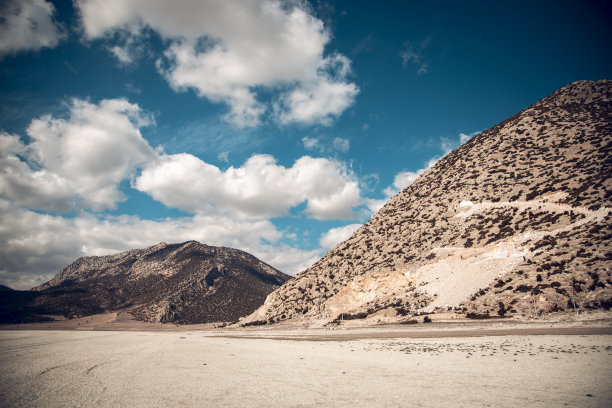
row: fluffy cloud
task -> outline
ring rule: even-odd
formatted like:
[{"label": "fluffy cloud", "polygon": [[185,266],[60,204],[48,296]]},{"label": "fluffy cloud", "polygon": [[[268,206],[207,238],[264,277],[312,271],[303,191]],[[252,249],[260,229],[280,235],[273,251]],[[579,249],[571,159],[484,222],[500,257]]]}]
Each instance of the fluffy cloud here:
[{"label": "fluffy cloud", "polygon": [[330,229],[327,233],[323,234],[319,242],[322,247],[329,250],[334,248],[338,244],[346,240],[351,237],[351,235],[363,224],[351,224],[344,226]]},{"label": "fluffy cloud", "polygon": [[51,3],[44,0],[9,0],[0,6],[0,41],[0,58],[7,54],[13,54],[21,51],[36,50],[47,47],[55,47],[65,35],[62,26],[53,20],[55,8]]},{"label": "fluffy cloud", "polygon": [[28,210],[14,207],[4,200],[0,200],[0,239],[3,243],[0,253],[0,282],[14,288],[27,289],[47,281],[63,268],[81,256],[105,255],[130,249],[147,247],[161,242],[182,242],[193,239],[208,244],[234,247],[247,251],[286,273],[294,274],[306,268],[320,257],[320,251],[303,251],[277,242],[283,235],[267,220],[244,221],[226,217],[201,215],[157,221],[145,220],[132,216],[126,216],[98,218],[91,215],[83,215],[72,218],[41,214]]},{"label": "fluffy cloud", "polygon": [[169,206],[200,214],[207,213],[228,215],[234,217],[263,219],[286,215],[289,209],[306,202],[305,212],[312,218],[322,220],[353,217],[352,208],[359,205],[361,200],[358,181],[351,171],[338,161],[323,158],[301,157],[289,168],[277,164],[274,158],[268,155],[254,155],[240,168],[231,167],[224,171],[189,154],[166,155],[155,151],[141,135],[139,128],[151,124],[152,119],[137,106],[122,99],[103,100],[98,104],[76,99],[70,103],[68,119],[53,118],[49,115],[33,120],[27,130],[30,142],[26,145],[16,136],[0,132],[0,196],[17,205],[32,209],[56,212],[66,212],[77,209],[90,209],[96,211],[114,208],[116,203],[125,199],[118,187],[123,180],[132,180],[133,187]]},{"label": "fluffy cloud", "polygon": [[309,150],[319,149],[321,148],[320,144],[319,139],[306,136],[302,138],[302,142],[304,147]]},{"label": "fluffy cloud", "polygon": [[32,121],[27,130],[31,141],[27,146],[16,136],[0,133],[0,197],[9,199],[12,203],[33,209],[60,212],[69,211],[77,207],[96,210],[114,208],[116,203],[125,199],[117,187],[121,181],[131,176],[138,167],[155,158],[157,154],[142,137],[139,128],[150,123],[150,118],[142,112],[138,106],[121,99],[103,100],[98,105],[76,99],[71,102],[68,119],[55,119],[48,115]]},{"label": "fluffy cloud", "polygon": [[[28,143],[18,136],[0,132],[0,235],[3,245],[0,249],[0,282],[19,288],[28,288],[47,280],[77,257],[85,255],[102,255],[155,244],[161,241],[178,242],[194,239],[208,244],[236,247],[249,252],[285,272],[294,273],[304,269],[319,258],[321,250],[300,250],[282,242],[289,236],[277,229],[268,218],[285,215],[294,207],[305,204],[304,212],[312,218],[322,220],[353,217],[353,208],[361,204],[359,184],[354,174],[340,161],[303,156],[290,167],[279,165],[271,155],[254,155],[240,167],[231,167],[224,171],[189,154],[168,155],[153,149],[141,135],[140,128],[152,124],[152,118],[134,104],[122,99],[105,100],[97,103],[74,99],[67,106],[67,114],[61,118],[48,115],[32,120],[27,129]],[[167,205],[193,212],[194,216],[153,221],[131,216],[95,215],[84,210],[100,211],[113,208],[118,201],[125,200],[119,185],[129,179],[134,187]],[[53,213],[72,212],[68,217]],[[42,215],[34,210],[50,212]]]},{"label": "fluffy cloud", "polygon": [[278,165],[273,157],[268,155],[254,155],[240,168],[229,167],[224,173],[217,167],[188,154],[163,155],[159,160],[147,166],[133,184],[133,187],[150,195],[155,199],[169,206],[196,213],[230,214],[235,217],[248,218],[268,218],[286,215],[289,209],[307,201],[306,212],[313,218],[322,220],[353,217],[352,207],[360,204],[360,192],[357,180],[341,163],[333,160],[305,156],[297,160],[292,167],[288,168]]},{"label": "fluffy cloud", "polygon": [[303,123],[319,123],[327,125],[331,124],[333,119],[338,116],[353,104],[355,98],[358,93],[358,89],[355,84],[344,81],[350,69],[350,61],[345,57],[338,54],[333,57],[323,60],[317,76],[312,80],[306,80],[302,84],[286,94],[281,100],[284,106],[278,110],[277,115],[282,123],[298,122]]},{"label": "fluffy cloud", "polygon": [[222,0],[205,1],[183,0],[178,3],[160,0],[77,0],[84,34],[88,39],[109,38],[117,32],[138,36],[150,28],[169,42],[163,58],[158,61],[158,68],[177,91],[191,88],[213,101],[226,103],[230,108],[226,119],[240,126],[254,126],[270,104],[257,99],[256,89],[279,90],[282,94],[277,105],[278,117],[283,122],[328,123],[351,105],[358,91],[356,86],[346,80],[351,62],[346,57],[336,54],[324,57],[324,48],[331,38],[322,22],[311,14],[306,3],[294,1],[259,0],[228,1]]}]

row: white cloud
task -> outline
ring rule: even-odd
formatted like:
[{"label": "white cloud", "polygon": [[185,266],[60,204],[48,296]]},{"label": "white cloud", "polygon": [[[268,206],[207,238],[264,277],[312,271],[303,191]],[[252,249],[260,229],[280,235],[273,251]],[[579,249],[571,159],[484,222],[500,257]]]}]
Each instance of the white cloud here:
[{"label": "white cloud", "polygon": [[219,160],[222,162],[229,163],[229,152],[227,151],[223,151],[219,153],[217,157],[218,157],[218,161]]},{"label": "white cloud", "polygon": [[235,217],[264,218],[283,216],[293,207],[306,202],[306,214],[315,219],[353,218],[352,208],[360,204],[360,192],[357,180],[341,163],[333,160],[305,156],[297,160],[292,167],[288,168],[278,165],[273,157],[268,155],[254,155],[240,168],[229,167],[224,173],[217,167],[188,154],[162,155],[159,160],[148,165],[134,182],[133,187],[150,195],[155,199],[169,206],[196,213],[230,214]]},{"label": "white cloud", "polygon": [[72,207],[72,202],[75,196],[70,187],[68,180],[44,169],[34,169],[20,157],[26,157],[28,149],[20,140],[18,136],[0,133],[0,197],[7,198],[16,203],[30,208],[63,212],[69,211]]},{"label": "white cloud", "polygon": [[393,184],[385,189],[384,192],[386,196],[390,197],[396,194],[405,188],[410,185],[422,174],[431,167],[427,166],[414,172],[409,171],[397,173],[394,178]]},{"label": "white cloud", "polygon": [[348,139],[344,139],[338,137],[333,140],[333,145],[335,149],[344,153],[348,152],[350,148],[350,143]]},{"label": "white cloud", "polygon": [[312,80],[304,82],[281,98],[284,107],[278,109],[277,116],[282,123],[291,123],[295,122],[307,124],[320,123],[326,125],[330,125],[335,117],[337,117],[353,104],[355,98],[359,91],[355,84],[346,82],[346,76],[350,70],[350,62],[345,56],[335,55],[322,61],[321,66],[317,71],[317,76]]},{"label": "white cloud", "polygon": [[[72,218],[41,214],[28,210],[14,207],[4,200],[0,200],[0,240],[4,243],[0,249],[0,282],[16,289],[27,289],[49,280],[63,268],[80,256],[106,255],[130,249],[147,247],[161,242],[180,242],[195,240],[212,245],[238,248],[246,251],[286,273],[294,274],[308,267],[320,257],[320,251],[304,251],[278,242],[282,235],[268,220],[237,220],[226,217],[204,215],[156,221],[142,219],[132,216],[123,216],[98,218],[91,215],[83,215]],[[263,243],[263,238],[270,243]]]},{"label": "white cloud", "polygon": [[211,101],[225,103],[231,108],[225,118],[239,126],[255,126],[269,106],[269,102],[257,100],[257,89],[281,91],[279,110],[282,122],[328,123],[352,104],[358,88],[345,80],[351,63],[346,57],[336,54],[330,57],[324,57],[324,48],[331,39],[321,20],[311,15],[309,5],[299,1],[255,0],[229,1],[222,0],[200,1],[187,0],[171,2],[163,0],[77,0],[84,34],[89,39],[103,38],[110,39],[115,32],[127,32],[138,37],[151,28],[170,43],[163,56],[158,62],[158,69],[176,90],[193,89]]},{"label": "white cloud", "polygon": [[[424,167],[414,172],[410,171],[401,172],[396,174],[392,185],[384,189],[383,191],[387,198],[388,199],[400,192],[413,183],[426,171],[433,167],[443,156],[435,156],[428,161]],[[449,152],[447,152],[443,155],[445,155]]]},{"label": "white cloud", "polygon": [[109,50],[118,61],[121,64],[125,65],[129,65],[134,62],[134,58],[130,51],[129,47],[116,45],[108,48]]},{"label": "white cloud", "polygon": [[370,212],[370,216],[376,213],[388,202],[390,197],[386,197],[382,199],[366,199],[364,200],[367,207]]},{"label": "white cloud", "polygon": [[351,224],[344,226],[330,229],[329,231],[323,234],[319,242],[322,247],[329,250],[334,248],[338,244],[350,238],[357,229],[363,225],[361,224]]},{"label": "white cloud", "polygon": [[329,140],[324,138],[308,137],[306,136],[302,138],[302,143],[305,148],[309,150],[317,151],[321,154],[331,153],[335,151],[346,153],[350,150],[350,141],[347,139],[337,137],[332,140]]},{"label": "white cloud", "polygon": [[462,133],[461,132],[459,136],[460,138],[460,145],[464,144],[477,134],[480,132],[474,132],[469,134]]},{"label": "white cloud", "polygon": [[155,159],[157,154],[142,137],[138,128],[150,124],[151,119],[141,111],[139,107],[122,99],[103,100],[98,105],[74,98],[69,107],[70,118],[66,119],[55,119],[48,115],[32,121],[27,130],[32,142],[25,146],[15,135],[0,134],[2,149],[0,153],[0,196],[6,198],[19,205],[34,209],[63,212],[79,207],[96,210],[114,208],[116,203],[125,199],[117,187],[121,181],[133,175],[134,171],[146,161]]},{"label": "white cloud", "polygon": [[[458,148],[462,145],[481,132],[477,131],[468,134],[464,133],[460,133],[458,139],[448,138],[441,138],[440,143],[442,151],[442,157],[446,156],[449,153]],[[437,160],[440,158],[434,158]]]},{"label": "white cloud", "polygon": [[309,150],[313,150],[318,148],[319,146],[319,141],[317,138],[313,138],[307,137],[306,136],[302,138],[302,142],[305,148]]},{"label": "white cloud", "polygon": [[383,189],[383,194],[386,196],[382,199],[366,199],[365,204],[371,212],[373,214],[377,212],[394,196],[416,181],[424,172],[434,166],[441,157],[434,157],[427,162],[426,166],[416,171],[406,171],[397,173],[394,178],[392,185]]},{"label": "white cloud", "polygon": [[117,43],[111,46],[107,46],[108,51],[115,57],[120,66],[127,66],[135,64],[145,53],[146,47],[144,40],[146,36],[137,37],[128,32],[122,31],[116,34]]},{"label": "white cloud", "polygon": [[360,204],[360,190],[355,176],[341,163],[335,160],[305,156],[299,159],[289,168],[278,165],[273,157],[268,155],[254,155],[240,168],[231,167],[224,171],[189,154],[166,155],[153,150],[141,134],[139,128],[151,124],[151,118],[136,105],[122,99],[104,100],[97,104],[75,99],[70,103],[68,119],[57,119],[48,115],[32,121],[27,131],[32,141],[26,145],[15,135],[0,134],[0,196],[17,205],[38,210],[65,212],[80,208],[98,211],[115,207],[116,203],[125,199],[119,188],[121,181],[135,177],[139,169],[143,171],[133,182],[134,187],[166,205],[201,214],[206,212],[259,219],[283,216],[293,207],[305,202],[307,215],[316,219],[353,218],[352,208]]},{"label": "white cloud", "polygon": [[403,48],[400,52],[400,56],[402,60],[403,66],[405,69],[409,63],[417,67],[417,75],[423,75],[428,73],[430,66],[423,55],[425,50],[431,42],[432,38],[431,37],[427,37],[420,42],[416,48],[410,41],[406,41]]},{"label": "white cloud", "polygon": [[[303,250],[286,245],[282,240],[292,238],[278,230],[268,219],[287,214],[292,208],[305,203],[304,213],[312,218],[322,220],[354,217],[353,208],[361,204],[360,186],[355,176],[343,163],[335,160],[305,156],[295,161],[291,167],[280,166],[271,155],[254,155],[240,167],[231,167],[224,171],[189,154],[168,155],[151,147],[140,133],[140,128],[152,124],[152,118],[136,105],[122,99],[104,100],[97,103],[74,99],[67,106],[67,114],[61,118],[48,115],[32,120],[27,129],[29,138],[27,143],[15,135],[0,132],[0,239],[3,245],[0,249],[0,282],[19,288],[31,287],[49,278],[81,255],[101,255],[155,244],[161,241],[178,242],[194,239],[208,244],[236,247],[251,253],[285,272],[296,273],[316,261],[321,254],[319,250]],[[131,216],[96,216],[83,210],[98,211],[114,207],[117,202],[125,199],[119,187],[124,180],[131,180],[133,187],[168,205],[194,212],[194,216],[153,221]],[[31,211],[73,212],[67,217]]]},{"label": "white cloud", "polygon": [[10,0],[0,6],[0,49],[0,58],[5,55],[23,51],[36,50],[47,47],[51,48],[56,46],[65,36],[63,27],[52,19],[56,9],[52,3],[42,0]]}]

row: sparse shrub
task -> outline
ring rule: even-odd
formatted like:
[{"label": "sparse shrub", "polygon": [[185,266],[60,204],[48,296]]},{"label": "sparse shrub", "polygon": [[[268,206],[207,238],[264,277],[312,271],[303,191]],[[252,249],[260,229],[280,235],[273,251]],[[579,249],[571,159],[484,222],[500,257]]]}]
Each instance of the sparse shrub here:
[{"label": "sparse shrub", "polygon": [[507,310],[505,307],[504,303],[500,301],[498,304],[499,308],[498,311],[498,315],[500,316],[504,316],[506,314]]},{"label": "sparse shrub", "polygon": [[489,319],[490,317],[491,316],[487,313],[481,314],[473,312],[469,312],[471,313],[467,313],[466,316],[469,319]]},{"label": "sparse shrub", "polygon": [[369,313],[365,312],[361,312],[353,314],[348,313],[344,313],[337,316],[334,320],[334,322],[339,322],[343,320],[348,320],[363,319],[367,317]]},{"label": "sparse shrub", "polygon": [[516,287],[515,292],[520,292],[524,293],[529,292],[532,290],[532,287],[527,285],[522,284]]},{"label": "sparse shrub", "polygon": [[248,322],[240,325],[243,327],[255,326],[259,326],[268,324],[268,322],[266,321],[260,320],[256,320],[258,321]]},{"label": "sparse shrub", "polygon": [[409,319],[411,320],[408,320],[400,322],[400,324],[409,325],[418,324],[418,321],[414,319]]},{"label": "sparse shrub", "polygon": [[409,314],[410,313],[410,309],[407,307],[395,307],[396,312],[400,315],[403,316],[405,316]]},{"label": "sparse shrub", "polygon": [[423,320],[423,323],[431,323],[432,321],[430,317],[429,316],[425,316]]}]

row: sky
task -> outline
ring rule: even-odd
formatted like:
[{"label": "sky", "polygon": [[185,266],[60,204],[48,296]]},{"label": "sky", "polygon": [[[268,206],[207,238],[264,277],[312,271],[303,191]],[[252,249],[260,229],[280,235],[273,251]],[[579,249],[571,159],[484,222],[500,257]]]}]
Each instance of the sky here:
[{"label": "sky", "polygon": [[196,240],[206,244],[243,249],[291,276],[305,269],[368,220],[382,205],[444,156],[481,131],[491,127],[572,81],[612,79],[612,16],[607,2],[585,1],[492,2],[488,1],[420,1],[142,0],[0,1],[0,284],[23,290],[45,282],[78,257],[105,255],[156,244]]}]

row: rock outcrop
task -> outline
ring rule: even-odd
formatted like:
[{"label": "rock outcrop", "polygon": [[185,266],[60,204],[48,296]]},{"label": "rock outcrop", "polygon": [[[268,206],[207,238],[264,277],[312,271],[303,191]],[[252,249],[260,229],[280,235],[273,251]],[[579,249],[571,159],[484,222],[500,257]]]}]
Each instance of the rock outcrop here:
[{"label": "rock outcrop", "polygon": [[131,313],[136,319],[153,322],[169,322],[187,324],[226,321],[233,321],[250,313],[263,303],[266,296],[290,277],[282,273],[247,253],[236,249],[207,246],[194,241],[180,244],[160,244],[144,249],[132,250],[108,256],[80,258],[63,270],[50,281],[27,292],[31,299],[6,315],[5,321],[33,320],[36,316],[61,315],[68,317],[82,316],[119,310]]},{"label": "rock outcrop", "polygon": [[326,254],[321,260],[270,294],[261,308],[244,320],[244,324],[272,323],[287,320],[329,322],[342,316],[363,318],[383,313],[393,321],[400,321],[415,314],[453,310],[476,315],[513,315],[536,316],[552,312],[610,308],[612,299],[612,81],[603,80],[598,82],[582,81],[570,84],[492,128],[481,133],[444,158],[391,200],[350,238]]}]

